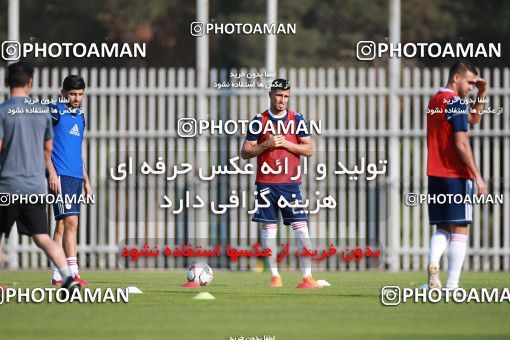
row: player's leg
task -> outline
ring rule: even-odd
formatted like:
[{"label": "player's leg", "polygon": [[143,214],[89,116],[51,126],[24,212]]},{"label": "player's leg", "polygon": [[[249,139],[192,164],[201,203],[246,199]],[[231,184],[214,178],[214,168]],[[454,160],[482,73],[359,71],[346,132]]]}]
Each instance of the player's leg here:
[{"label": "player's leg", "polygon": [[10,233],[13,225],[16,220],[19,216],[20,212],[20,209],[18,205],[8,205],[4,206],[0,206],[0,256],[1,258],[0,263],[3,269],[4,260],[5,260],[2,248],[2,241],[4,238],[3,236],[5,235],[5,243],[7,246]]},{"label": "player's leg", "polygon": [[46,255],[55,265],[60,271],[63,278],[66,278],[72,276],[71,268],[67,264],[64,252],[60,245],[50,238],[49,234],[33,234],[32,237],[36,245],[44,251]]},{"label": "player's leg", "polygon": [[0,236],[0,268],[2,268],[2,270],[5,264],[5,257],[4,253],[2,249],[1,238],[1,233]]},{"label": "player's leg", "polygon": [[45,252],[46,256],[57,266],[60,272],[62,279],[62,287],[65,288],[72,289],[80,286],[79,282],[75,280],[71,269],[68,265],[62,247],[53,240],[51,238],[49,234],[33,234],[32,237],[36,245]]},{"label": "player's leg", "polygon": [[55,216],[56,219],[62,219],[64,227],[62,246],[67,257],[68,264],[72,269],[81,286],[88,286],[88,283],[80,278],[77,260],[77,234],[80,211],[80,204],[78,203],[78,199],[82,192],[83,180],[78,178],[67,176],[59,176],[61,191],[65,203],[60,203],[59,212]]},{"label": "player's leg", "polygon": [[55,229],[53,235],[53,240],[57,242],[58,244],[62,245],[63,243],[64,229],[64,225],[63,220],[57,220],[55,225]]},{"label": "player's leg", "polygon": [[428,283],[428,288],[441,288],[442,286],[440,275],[440,258],[447,248],[449,244],[450,232],[450,214],[448,206],[445,204],[440,204],[436,199],[441,196],[449,193],[451,189],[449,180],[450,179],[430,176],[428,179],[428,194],[432,199],[428,203],[429,224],[437,226],[436,230],[432,235],[430,239],[429,255],[427,267]]},{"label": "player's leg", "polygon": [[[63,247],[67,258],[67,262],[73,271],[74,275],[79,279],[79,269],[77,261],[77,240],[78,220],[78,216],[74,215],[70,216],[66,216],[63,220],[64,224]],[[89,284],[82,280],[81,280],[80,284],[83,286],[87,286]]]},{"label": "player's leg", "polygon": [[[62,247],[62,243],[64,232],[64,224],[62,220],[57,220],[55,226],[55,228],[53,236],[53,240]],[[51,283],[54,285],[61,284],[62,282],[62,278],[59,271],[57,266],[55,266],[52,262],[52,269],[53,275]],[[54,207],[54,211],[57,204],[55,202]]]},{"label": "player's leg", "polygon": [[[5,262],[4,264],[5,258],[4,253],[2,249],[2,242],[3,236],[2,227],[0,224],[0,269],[3,270],[4,268]],[[0,290],[6,290],[7,287],[3,286],[0,282]]]},{"label": "player's leg", "polygon": [[[295,209],[288,207],[281,209],[284,224],[292,226],[293,233],[295,237],[298,250],[302,251],[304,247],[312,251],[313,246],[309,234],[309,230],[307,221],[308,217],[305,211],[301,209]],[[321,286],[313,279],[311,271],[311,258],[307,256],[306,257],[300,256],[299,258],[299,262],[302,273],[303,281],[297,288],[320,288]],[[289,186],[281,189],[280,194],[289,202],[293,202],[296,200],[302,204],[302,197],[299,185],[295,185]]]},{"label": "player's leg", "polygon": [[282,280],[279,274],[277,266],[277,247],[276,243],[277,229],[277,223],[268,223],[262,225],[262,230],[261,234],[263,242],[265,248],[271,249],[271,256],[267,256],[268,265],[272,276],[271,283],[271,287],[277,288],[282,287]]},{"label": "player's leg", "polygon": [[[305,247],[311,251],[313,247],[309,234],[309,230],[308,225],[306,221],[298,221],[296,222],[292,222],[291,224],[296,241],[298,250],[302,251]],[[311,266],[312,262],[310,256],[300,256],[299,259],[303,279],[303,283],[298,286],[305,288],[309,286],[316,288],[321,288],[322,286],[313,279],[311,270]]]},{"label": "player's leg", "polygon": [[[3,233],[1,229],[3,228],[0,225],[0,267],[3,271],[5,263],[4,265],[5,258],[4,253],[2,249],[2,242],[3,236],[2,238]],[[0,290],[4,290],[4,292],[7,288],[7,287],[0,284]]]},{"label": "player's leg", "polygon": [[20,206],[20,211],[18,227],[18,232],[32,237],[36,245],[44,251],[46,255],[58,268],[63,279],[63,288],[70,288],[79,287],[79,283],[74,281],[74,278],[71,270],[67,263],[64,252],[61,246],[51,239],[48,229],[46,207],[44,204],[28,204]]},{"label": "player's leg", "polygon": [[[64,211],[64,203],[60,201],[52,203],[53,212],[55,220],[55,228],[53,236],[53,240],[62,247],[62,242],[64,231],[64,227],[62,219],[62,214]],[[52,262],[52,276],[51,285],[58,285],[62,284],[62,278],[59,270],[57,266]],[[60,198],[62,197],[62,187],[60,181],[60,175],[59,178],[59,189],[60,195],[50,189],[48,189],[50,193]]]},{"label": "player's leg", "polygon": [[[472,199],[466,203],[454,204],[449,205],[450,218],[456,222],[451,224],[450,231],[451,235],[448,253],[448,271],[446,287],[454,289],[458,288],[460,276],[468,245],[468,227],[472,222]],[[451,181],[455,184],[451,188],[453,194],[459,194],[463,197],[473,197],[473,181],[468,179],[455,179]]]},{"label": "player's leg", "polygon": [[[439,276],[439,261],[442,254],[447,247],[448,249],[449,273],[447,283],[448,288],[458,285],[458,281],[467,246],[467,225],[472,223],[472,205],[468,203],[445,202],[442,204],[435,202],[429,204],[429,219],[431,224],[437,224],[438,228],[431,238],[429,262],[428,268],[429,284],[429,288],[441,288],[441,282]],[[455,178],[445,178],[429,177],[428,189],[430,194],[435,195],[436,199],[441,195],[458,195],[464,197],[473,195],[472,181],[467,179]],[[450,269],[452,271],[450,280]]]},{"label": "player's leg", "polygon": [[[2,248],[2,237],[3,233],[1,230],[1,225],[0,227],[0,267],[3,271],[4,267],[4,254]],[[8,288],[0,284],[0,290],[5,290]]]},{"label": "player's leg", "polygon": [[[4,253],[3,255],[1,240],[2,242],[2,234],[0,231],[0,267],[3,271],[4,267]],[[0,284],[0,290],[4,290],[4,292],[7,288],[7,287]]]},{"label": "player's leg", "polygon": [[[2,240],[4,239],[3,235],[5,235],[5,242],[7,245],[9,235],[13,224],[19,214],[18,209],[13,206],[7,205],[9,206],[0,206],[0,258],[1,256],[0,264],[3,270],[4,256],[2,246]],[[0,289],[5,290],[7,287],[0,285]]]},{"label": "player's leg", "polygon": [[[430,238],[429,249],[429,255],[427,267],[428,277],[428,284],[429,288],[441,288],[442,286],[439,273],[440,265],[440,259],[442,255],[447,248],[449,243],[450,234],[449,230],[450,228],[448,207],[444,204],[439,204],[435,199],[428,202],[428,206],[429,224],[438,226]],[[448,179],[444,178],[430,176],[428,179],[428,193],[431,198],[435,198],[448,193],[450,189]]]},{"label": "player's leg", "polygon": [[63,218],[64,228],[64,232],[62,245],[68,260],[68,264],[72,267],[74,273],[78,275],[78,267],[76,263],[77,251],[77,238],[78,220],[78,216],[67,216]]},{"label": "player's leg", "polygon": [[430,251],[428,260],[430,265],[432,263],[439,264],[440,259],[445,250],[447,249],[450,237],[450,225],[438,225],[435,231],[432,235],[430,241]]},{"label": "player's leg", "polygon": [[430,250],[428,262],[428,284],[429,288],[441,288],[442,286],[439,273],[439,267],[440,259],[445,250],[448,246],[450,235],[449,229],[450,225],[446,225],[438,225],[430,240]]},{"label": "player's leg", "polygon": [[[78,220],[78,216],[66,216],[63,220],[64,225],[63,246],[66,256],[76,258],[77,254],[77,238]],[[76,267],[75,273],[77,273],[78,268]]]},{"label": "player's leg", "polygon": [[263,208],[259,207],[253,216],[252,221],[258,222],[262,225],[261,232],[261,237],[263,245],[266,248],[271,249],[271,256],[267,256],[267,262],[271,272],[271,287],[277,288],[282,287],[282,280],[279,274],[277,266],[277,248],[276,244],[277,228],[277,201],[276,190],[269,185],[257,184],[257,203],[261,205],[265,203],[262,197],[266,197],[271,206]]},{"label": "player's leg", "polygon": [[447,276],[446,287],[449,288],[454,289],[459,287],[459,282],[460,276],[466,253],[468,244],[468,225],[451,225],[451,238],[449,247],[448,252],[448,272]]}]

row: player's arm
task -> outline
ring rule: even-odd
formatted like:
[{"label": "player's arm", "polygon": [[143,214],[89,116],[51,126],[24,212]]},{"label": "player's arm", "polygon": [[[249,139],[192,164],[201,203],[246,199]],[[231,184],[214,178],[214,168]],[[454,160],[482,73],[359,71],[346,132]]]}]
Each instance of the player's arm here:
[{"label": "player's arm", "polygon": [[[248,159],[259,156],[261,154],[271,149],[281,146],[282,142],[281,136],[270,135],[266,140],[261,143],[258,142],[260,138],[260,134],[256,134],[249,130],[247,134],[244,142],[241,149],[241,159]],[[252,120],[252,122],[257,121],[261,122],[261,114],[255,116]]]},{"label": "player's arm", "polygon": [[50,189],[54,192],[58,194],[59,192],[58,177],[54,166],[51,160],[51,156],[53,149],[53,140],[51,139],[46,139],[44,142],[44,155],[46,167],[48,171],[48,184]]},{"label": "player's arm", "polygon": [[[86,162],[85,157],[83,152],[82,157],[83,170],[83,174],[84,184],[83,182],[85,194],[87,196],[91,196],[94,194],[93,193],[90,181],[88,175],[86,167]],[[81,118],[82,117],[84,125],[84,127],[86,126],[86,122],[84,117],[82,114]]]},{"label": "player's arm", "polygon": [[[4,126],[3,117],[4,116],[0,117],[0,152],[2,151],[3,141],[4,134],[4,130],[3,128]],[[1,236],[0,239],[1,241]]]},{"label": "player's arm", "polygon": [[312,140],[310,136],[302,137],[297,136],[297,139],[299,143],[300,144],[296,144],[284,139],[282,143],[282,147],[283,147],[288,150],[288,151],[300,156],[304,156],[311,157],[314,151],[313,144]]},{"label": "player's arm", "polygon": [[256,140],[245,140],[241,149],[241,158],[245,159],[249,159],[258,156],[268,150],[278,147],[282,146],[283,141],[281,136],[270,135],[264,142],[260,143]]},{"label": "player's arm", "polygon": [[92,189],[86,168],[85,163],[85,159],[83,159],[83,171],[84,185],[85,195],[88,196],[92,196],[93,192]]},{"label": "player's arm", "polygon": [[476,102],[470,107],[469,114],[469,124],[476,124],[480,123],[483,112],[484,107],[484,103],[480,101],[486,98],[487,94],[486,86],[486,82],[483,78],[478,78],[475,82],[475,86],[477,87],[478,91]]},{"label": "player's arm", "polygon": [[[282,147],[286,149],[290,152],[300,156],[304,156],[309,157],[313,155],[314,149],[313,143],[311,138],[308,132],[310,128],[306,128],[307,131],[301,131],[296,133],[298,143],[296,144],[291,142],[287,140],[282,136]],[[295,120],[296,126],[299,126],[304,123],[307,127],[308,125],[303,115],[299,113],[296,113]]]},{"label": "player's arm", "polygon": [[59,182],[57,174],[54,166],[52,162],[51,157],[53,149],[53,128],[52,115],[50,114],[47,118],[46,123],[46,127],[44,137],[44,155],[46,167],[48,171],[48,183],[49,187],[54,193],[59,194]]},{"label": "player's arm", "polygon": [[474,175],[476,184],[478,188],[478,195],[484,195],[488,193],[486,185],[476,165],[472,151],[469,143],[467,131],[460,131],[454,133],[454,139],[456,148],[458,153],[460,157],[464,163],[471,171]]}]

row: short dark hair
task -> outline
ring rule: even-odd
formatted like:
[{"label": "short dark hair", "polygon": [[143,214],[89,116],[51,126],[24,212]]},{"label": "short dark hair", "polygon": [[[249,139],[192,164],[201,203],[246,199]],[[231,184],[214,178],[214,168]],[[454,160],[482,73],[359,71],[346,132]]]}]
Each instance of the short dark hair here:
[{"label": "short dark hair", "polygon": [[478,73],[473,65],[465,61],[456,61],[452,66],[449,71],[449,75],[448,80],[450,82],[452,81],[455,74],[459,74],[463,75],[468,71],[472,72],[477,77]]},{"label": "short dark hair", "polygon": [[34,69],[32,65],[28,63],[23,61],[19,61],[8,66],[7,74],[5,79],[6,85],[10,87],[10,88],[23,87],[27,85],[32,78],[33,80]]},{"label": "short dark hair", "polygon": [[83,78],[77,75],[68,75],[64,80],[62,85],[63,89],[67,91],[70,90],[85,89],[86,84]]},{"label": "short dark hair", "polygon": [[276,79],[272,82],[271,87],[271,89],[274,90],[278,89],[283,90],[290,90],[290,86],[289,82],[285,79]]}]

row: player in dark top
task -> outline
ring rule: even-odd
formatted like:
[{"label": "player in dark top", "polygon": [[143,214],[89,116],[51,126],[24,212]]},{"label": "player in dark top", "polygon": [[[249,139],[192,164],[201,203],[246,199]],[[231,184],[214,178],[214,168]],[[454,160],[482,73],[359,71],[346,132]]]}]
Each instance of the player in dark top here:
[{"label": "player in dark top", "polygon": [[71,289],[79,286],[79,282],[74,279],[71,268],[67,264],[63,250],[49,235],[45,202],[29,203],[25,201],[15,201],[14,196],[41,195],[46,195],[47,191],[45,175],[45,166],[49,161],[52,149],[52,134],[51,118],[47,107],[33,102],[29,96],[32,87],[34,67],[24,62],[19,62],[9,65],[5,82],[10,89],[10,98],[0,105],[0,191],[2,195],[0,210],[0,239],[4,233],[8,239],[13,222],[17,222],[17,229],[20,234],[31,236],[37,246],[43,250],[51,261],[58,267],[63,280],[63,287]]}]

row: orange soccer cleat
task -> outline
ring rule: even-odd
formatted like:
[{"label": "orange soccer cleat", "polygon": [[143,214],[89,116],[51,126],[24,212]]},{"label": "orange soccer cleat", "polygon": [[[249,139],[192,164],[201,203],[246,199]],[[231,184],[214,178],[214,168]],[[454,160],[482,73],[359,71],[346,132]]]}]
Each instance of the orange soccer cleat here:
[{"label": "orange soccer cleat", "polygon": [[273,276],[271,279],[271,287],[274,288],[278,288],[282,287],[282,278],[279,276]]},{"label": "orange soccer cleat", "polygon": [[311,275],[303,278],[303,282],[299,284],[296,288],[303,289],[309,289],[318,288],[322,288],[322,286],[314,280],[312,276]]}]

